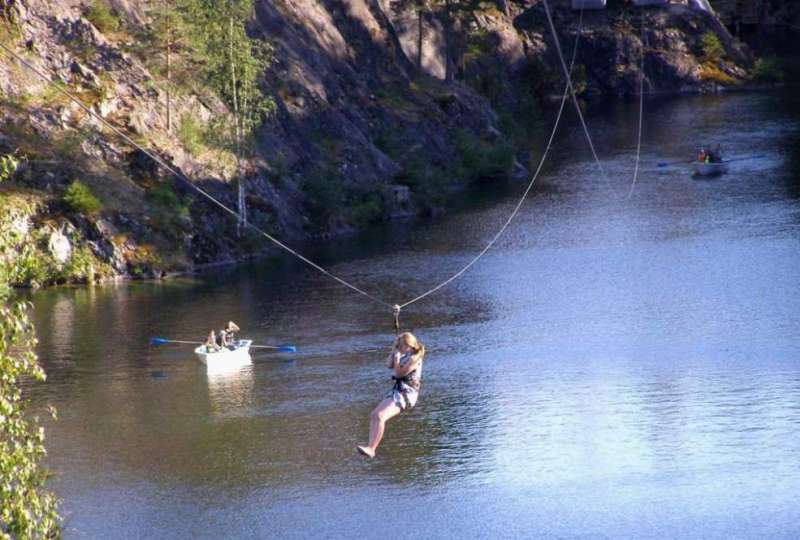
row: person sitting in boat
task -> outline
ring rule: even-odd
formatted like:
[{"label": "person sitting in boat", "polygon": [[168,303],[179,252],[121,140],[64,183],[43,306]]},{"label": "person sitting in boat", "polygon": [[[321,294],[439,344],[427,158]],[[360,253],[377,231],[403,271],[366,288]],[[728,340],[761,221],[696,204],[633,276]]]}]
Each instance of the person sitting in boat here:
[{"label": "person sitting in boat", "polygon": [[221,346],[227,348],[231,349],[235,348],[236,341],[236,333],[240,331],[240,329],[233,321],[229,321],[227,326],[224,329],[220,330]]},{"label": "person sitting in boat", "polygon": [[387,358],[387,366],[394,371],[392,378],[395,382],[393,388],[370,414],[369,443],[364,446],[357,446],[358,452],[372,459],[383,436],[386,422],[393,417],[405,411],[411,410],[417,402],[421,383],[422,361],[425,354],[425,346],[419,342],[413,334],[406,332],[397,336],[391,352]]},{"label": "person sitting in boat", "polygon": [[711,162],[714,163],[722,163],[721,149],[719,144],[717,144],[711,152],[710,150]]},{"label": "person sitting in boat", "polygon": [[699,153],[698,154],[697,158],[698,162],[702,163],[705,162],[707,156],[706,152],[704,148],[701,148]]},{"label": "person sitting in boat", "polygon": [[219,347],[217,343],[217,338],[213,329],[212,329],[207,337],[206,341],[204,343],[207,352],[215,352],[219,350]]}]

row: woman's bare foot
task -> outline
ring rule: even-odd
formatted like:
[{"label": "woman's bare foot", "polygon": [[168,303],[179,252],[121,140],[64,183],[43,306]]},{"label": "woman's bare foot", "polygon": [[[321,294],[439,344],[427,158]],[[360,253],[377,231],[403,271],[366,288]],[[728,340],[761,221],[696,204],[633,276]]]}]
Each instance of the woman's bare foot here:
[{"label": "woman's bare foot", "polygon": [[357,446],[357,448],[358,452],[366,456],[371,459],[374,458],[375,453],[372,449],[367,446]]}]

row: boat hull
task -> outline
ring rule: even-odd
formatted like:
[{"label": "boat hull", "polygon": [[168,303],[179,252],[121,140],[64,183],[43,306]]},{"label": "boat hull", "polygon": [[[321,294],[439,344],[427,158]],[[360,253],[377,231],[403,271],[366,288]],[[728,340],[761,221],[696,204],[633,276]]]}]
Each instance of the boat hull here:
[{"label": "boat hull", "polygon": [[201,362],[209,366],[247,363],[251,361],[249,350],[252,340],[238,340],[236,343],[236,348],[232,350],[228,348],[213,352],[208,352],[204,344],[195,349],[195,354]]},{"label": "boat hull", "polygon": [[694,176],[711,176],[720,175],[728,172],[728,166],[725,162],[711,163],[703,163],[697,162],[693,164]]}]

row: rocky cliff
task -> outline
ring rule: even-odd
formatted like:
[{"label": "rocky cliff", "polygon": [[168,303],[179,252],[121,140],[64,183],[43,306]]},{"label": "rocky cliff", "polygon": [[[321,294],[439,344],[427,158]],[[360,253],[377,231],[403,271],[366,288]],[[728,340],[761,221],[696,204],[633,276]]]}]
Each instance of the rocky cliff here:
[{"label": "rocky cliff", "polygon": [[[524,143],[546,97],[562,90],[560,70],[541,2],[409,2],[405,0],[258,0],[248,32],[272,45],[274,60],[260,82],[277,106],[256,131],[256,150],[239,174],[230,151],[214,145],[206,135],[217,117],[228,113],[222,101],[207,88],[190,81],[172,95],[169,127],[163,80],[140,36],[153,29],[150,14],[137,2],[108,0],[114,24],[102,24],[92,10],[105,0],[3,0],[1,42],[50,75],[96,113],[182,171],[191,181],[235,208],[237,180],[245,180],[249,219],[271,233],[288,240],[357,230],[382,220],[406,218],[445,208],[449,194],[469,183],[489,183],[524,174]],[[156,275],[259,254],[270,246],[255,235],[236,236],[236,223],[203,200],[62,95],[57,88],[5,54],[0,55],[0,155],[14,154],[22,165],[1,185],[0,268],[14,285]],[[647,92],[707,91],[748,81],[749,53],[729,36],[713,15],[678,4],[639,11],[612,2],[608,10],[578,14],[565,1],[551,1],[564,51],[570,51],[581,21],[581,40],[575,74],[576,86],[586,100],[599,95],[629,95],[637,91],[640,57],[644,53]],[[76,180],[100,205],[75,202]]]}]

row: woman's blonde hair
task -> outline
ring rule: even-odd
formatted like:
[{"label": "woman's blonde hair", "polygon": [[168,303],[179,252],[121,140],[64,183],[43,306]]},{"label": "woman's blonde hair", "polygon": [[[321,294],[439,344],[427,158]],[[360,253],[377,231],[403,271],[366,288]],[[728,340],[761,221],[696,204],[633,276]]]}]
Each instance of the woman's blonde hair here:
[{"label": "woman's blonde hair", "polygon": [[417,339],[411,332],[404,332],[397,336],[395,343],[395,347],[402,343],[409,347],[413,352],[412,361],[417,362],[422,360],[425,354],[425,348],[423,344],[417,340]]}]

